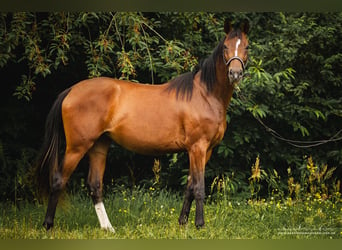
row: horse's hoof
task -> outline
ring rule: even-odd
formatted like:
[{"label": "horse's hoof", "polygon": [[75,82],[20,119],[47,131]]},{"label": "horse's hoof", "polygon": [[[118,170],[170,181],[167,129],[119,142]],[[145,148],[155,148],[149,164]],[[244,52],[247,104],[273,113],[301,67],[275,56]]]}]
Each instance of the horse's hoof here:
[{"label": "horse's hoof", "polygon": [[205,224],[203,220],[202,220],[198,222],[195,222],[195,225],[197,229],[199,229],[204,228]]},{"label": "horse's hoof", "polygon": [[179,225],[186,225],[188,222],[188,217],[186,216],[183,216],[179,217],[179,221],[178,219]]},{"label": "horse's hoof", "polygon": [[103,230],[113,233],[115,233],[115,229],[114,228],[110,226],[111,227],[107,226],[109,227],[102,227]]},{"label": "horse's hoof", "polygon": [[50,223],[45,221],[43,224],[43,227],[47,230],[45,231],[49,231],[53,226],[53,223]]}]

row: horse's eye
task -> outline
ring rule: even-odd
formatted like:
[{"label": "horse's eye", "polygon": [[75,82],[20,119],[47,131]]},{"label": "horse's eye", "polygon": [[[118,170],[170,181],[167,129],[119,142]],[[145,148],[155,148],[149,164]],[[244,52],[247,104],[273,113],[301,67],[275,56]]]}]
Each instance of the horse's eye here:
[{"label": "horse's eye", "polygon": [[225,45],[223,46],[224,50],[228,50],[228,47]]},{"label": "horse's eye", "polygon": [[248,44],[245,48],[247,51],[249,49],[249,45]]}]

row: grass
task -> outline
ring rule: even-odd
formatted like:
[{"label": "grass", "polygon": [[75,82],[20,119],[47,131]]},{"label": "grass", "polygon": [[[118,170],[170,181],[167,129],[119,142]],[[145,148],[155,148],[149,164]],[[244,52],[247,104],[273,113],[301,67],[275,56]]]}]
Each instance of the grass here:
[{"label": "grass", "polygon": [[177,221],[181,208],[183,197],[164,190],[136,188],[128,189],[122,186],[116,188],[112,194],[107,194],[104,201],[108,215],[116,231],[115,234],[101,230],[90,197],[84,193],[66,196],[65,202],[58,204],[54,230],[47,232],[41,226],[45,212],[46,206],[27,201],[17,202],[16,206],[9,202],[0,204],[0,239],[332,239],[342,239],[342,206],[340,201],[336,201],[317,199],[309,199],[294,201],[290,199],[278,200],[273,199],[252,201],[228,199],[225,195],[219,196],[213,201],[207,201],[205,205],[205,228],[197,230],[194,224],[195,205],[192,206],[188,226],[179,226]]}]

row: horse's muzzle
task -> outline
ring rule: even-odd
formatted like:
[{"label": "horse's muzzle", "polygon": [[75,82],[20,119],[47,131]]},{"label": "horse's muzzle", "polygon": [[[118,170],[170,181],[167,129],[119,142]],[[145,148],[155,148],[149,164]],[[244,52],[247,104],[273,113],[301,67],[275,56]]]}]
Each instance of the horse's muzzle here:
[{"label": "horse's muzzle", "polygon": [[242,79],[243,75],[243,69],[231,69],[233,68],[229,69],[228,75],[229,81],[232,84],[237,83]]}]

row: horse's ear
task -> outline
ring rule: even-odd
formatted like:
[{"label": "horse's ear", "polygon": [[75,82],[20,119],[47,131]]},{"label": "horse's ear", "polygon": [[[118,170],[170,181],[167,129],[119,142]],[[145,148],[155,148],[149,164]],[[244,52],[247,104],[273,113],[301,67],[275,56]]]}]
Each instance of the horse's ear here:
[{"label": "horse's ear", "polygon": [[245,20],[241,22],[240,27],[241,31],[243,31],[246,35],[249,31],[249,27],[250,29],[249,22],[246,18]]},{"label": "horse's ear", "polygon": [[232,29],[232,25],[230,21],[231,20],[226,19],[224,23],[224,30],[226,34],[230,33],[230,32]]}]

